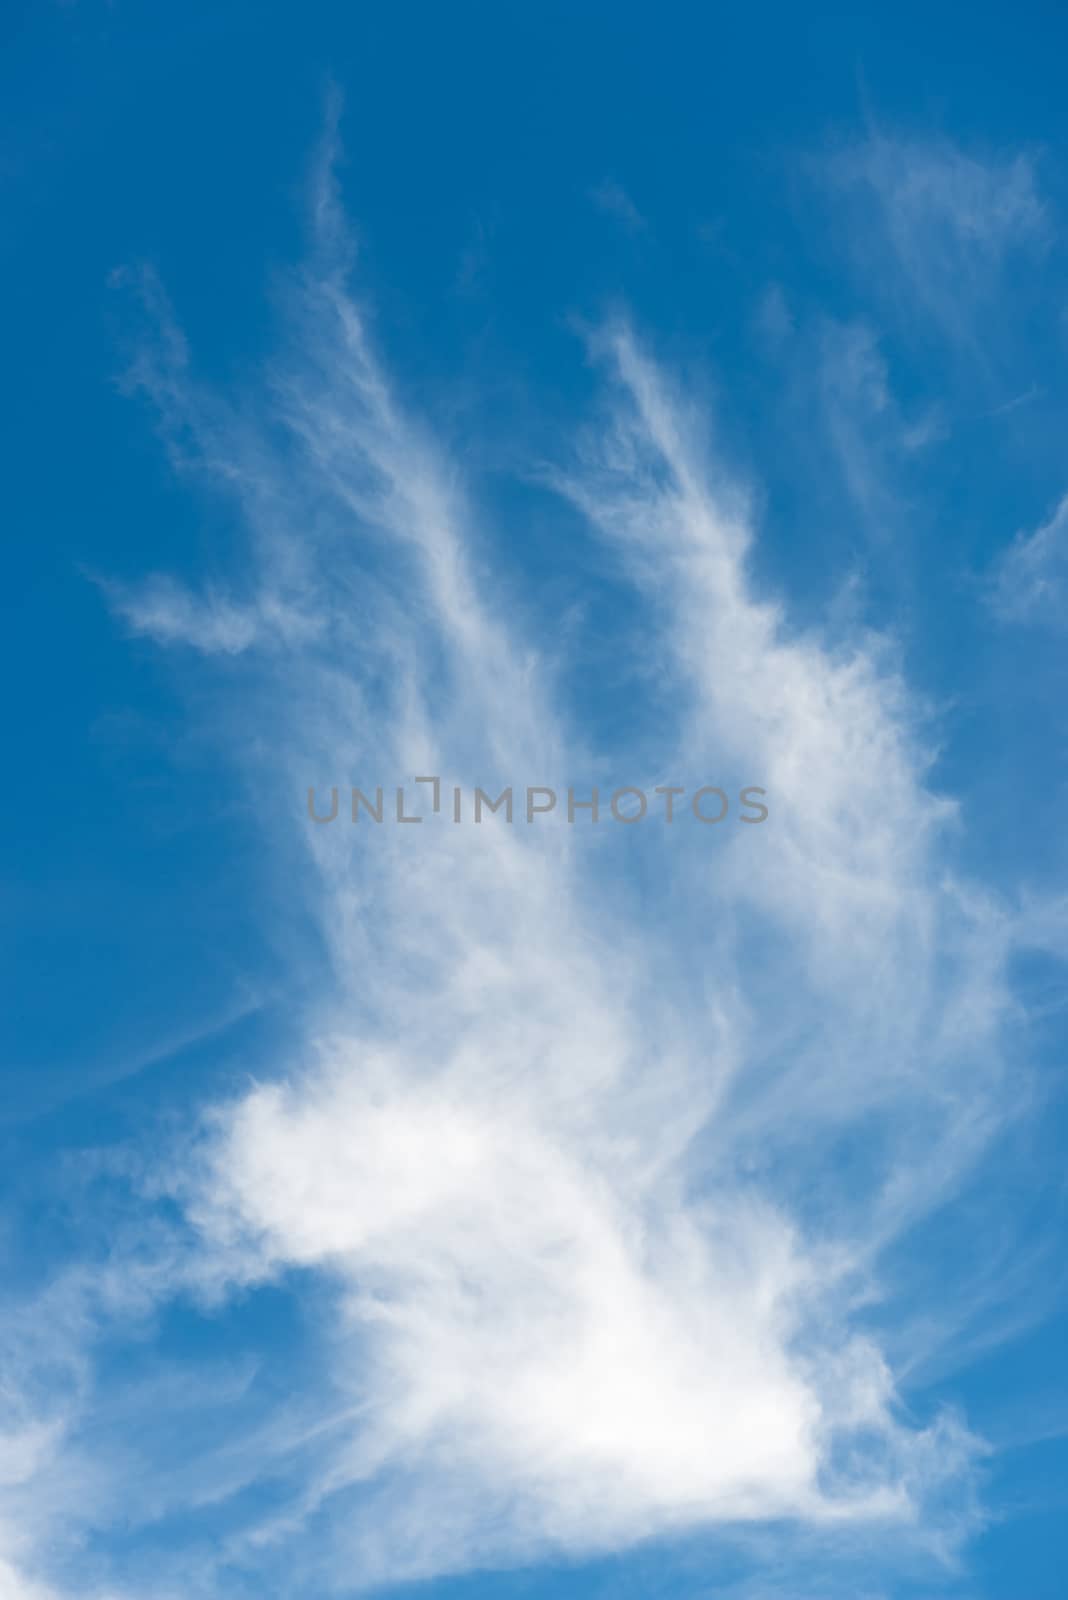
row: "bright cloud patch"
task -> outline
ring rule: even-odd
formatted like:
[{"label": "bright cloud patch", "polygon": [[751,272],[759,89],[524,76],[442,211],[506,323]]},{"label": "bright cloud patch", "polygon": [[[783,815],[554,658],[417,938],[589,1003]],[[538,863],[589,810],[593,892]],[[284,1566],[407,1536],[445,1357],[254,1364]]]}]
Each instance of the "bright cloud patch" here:
[{"label": "bright cloud patch", "polygon": [[[709,840],[643,825],[659,888],[653,903],[629,877],[616,836],[494,817],[480,827],[303,824],[311,905],[334,964],[303,1058],[214,1111],[194,1174],[176,1180],[199,1240],[195,1268],[221,1293],[311,1272],[334,1308],[323,1346],[332,1382],[316,1464],[286,1513],[244,1543],[302,1549],[328,1524],[330,1557],[367,1582],[525,1558],[535,1551],[617,1547],[658,1533],[766,1519],[956,1529],[967,1519],[975,1442],[954,1418],[908,1419],[866,1307],[893,1294],[877,1287],[880,1255],[957,1184],[998,1121],[1007,922],[976,886],[956,881],[942,856],[955,809],[928,789],[921,712],[896,670],[890,641],[859,635],[844,649],[792,630],[785,607],[755,593],[748,572],[754,520],[686,403],[622,324],[597,339],[608,413],[543,479],[578,511],[641,607],[643,646],[673,689],[675,724],[613,756],[669,774],[753,776],[768,790],[769,823]],[[317,253],[291,295],[296,339],[271,388],[285,443],[271,445],[202,403],[183,371],[142,369],[142,383],[194,439],[207,471],[239,488],[257,560],[255,617],[160,586],[122,596],[119,609],[140,631],[215,653],[271,637],[284,650],[261,658],[271,738],[234,721],[253,783],[275,762],[296,796],[341,774],[438,775],[449,785],[581,781],[592,755],[562,707],[567,666],[525,640],[472,551],[474,514],[443,455],[395,400],[345,286],[350,260],[328,170],[317,193]],[[310,511],[298,536],[284,510],[294,502]],[[314,614],[314,630],[285,629],[278,619]]]}]

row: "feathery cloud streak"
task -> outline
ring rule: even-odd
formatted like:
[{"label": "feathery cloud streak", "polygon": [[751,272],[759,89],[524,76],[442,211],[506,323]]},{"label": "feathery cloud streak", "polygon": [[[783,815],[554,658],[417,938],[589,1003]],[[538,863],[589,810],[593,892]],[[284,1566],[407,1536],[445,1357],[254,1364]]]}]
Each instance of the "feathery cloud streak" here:
[{"label": "feathery cloud streak", "polygon": [[[173,1179],[199,1241],[185,1271],[223,1292],[314,1277],[330,1297],[329,1392],[287,1507],[271,1521],[235,1519],[230,1559],[298,1559],[305,1583],[342,1572],[367,1584],[564,1551],[617,1547],[657,1534],[783,1518],[805,1526],[894,1523],[923,1538],[967,1524],[977,1443],[953,1416],[908,1422],[869,1305],[907,1342],[909,1314],[879,1277],[882,1252],[955,1189],[1005,1115],[999,1044],[1011,923],[978,886],[954,880],[945,846],[955,808],[928,788],[923,711],[898,673],[891,641],[860,634],[846,650],[792,629],[786,605],[755,593],[749,570],[753,517],[699,421],[623,322],[593,340],[608,411],[546,481],[579,510],[635,593],[680,711],[655,752],[663,772],[759,773],[775,805],[770,826],[708,845],[663,832],[652,905],[610,844],[562,828],[394,829],[279,827],[279,849],[304,852],[306,894],[333,961],[304,1055],[210,1115],[202,1142]],[[590,769],[584,733],[568,721],[552,664],[522,634],[484,570],[487,545],[458,474],[395,398],[347,285],[353,262],[327,155],[315,190],[313,258],[291,288],[292,340],[271,376],[261,429],[198,393],[174,333],[137,375],[198,463],[238,498],[251,538],[247,593],[198,598],[163,579],[116,595],[116,609],[141,634],[245,660],[254,690],[233,721],[248,778],[283,777],[294,795],[339,772],[435,773],[466,786],[519,774],[548,782]],[[256,1447],[271,1462],[270,1426]]]}]

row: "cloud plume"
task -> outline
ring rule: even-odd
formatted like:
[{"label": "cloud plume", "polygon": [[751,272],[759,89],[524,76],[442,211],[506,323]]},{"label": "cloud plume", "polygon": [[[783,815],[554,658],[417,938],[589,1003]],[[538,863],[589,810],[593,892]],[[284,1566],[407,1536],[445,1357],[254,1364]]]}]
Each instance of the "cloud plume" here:
[{"label": "cloud plume", "polygon": [[[721,460],[701,416],[622,320],[593,336],[604,408],[582,437],[538,474],[632,594],[639,629],[674,711],[618,756],[685,784],[757,778],[769,795],[769,824],[727,834],[695,827],[639,831],[515,824],[317,827],[280,809],[270,837],[294,874],[330,961],[296,1058],[265,1062],[257,1083],[209,1113],[170,1181],[194,1230],[183,1274],[221,1299],[272,1285],[321,1305],[321,1372],[295,1453],[291,1417],[258,1419],[254,1453],[288,1488],[270,1517],[235,1507],[226,1556],[254,1571],[264,1552],[299,1565],[303,1583],[371,1583],[625,1545],[657,1535],[774,1521],[812,1530],[894,1527],[935,1543],[970,1526],[978,1443],[957,1416],[910,1417],[894,1368],[912,1333],[884,1264],[894,1245],[956,1190],[1004,1116],[1001,1043],[1011,919],[950,867],[956,808],[930,787],[930,718],[902,677],[892,640],[858,632],[845,646],[793,628],[786,601],[758,591],[749,566],[756,530],[749,497]],[[243,779],[279,797],[353,773],[463,785],[581,781],[604,760],[566,704],[567,647],[539,645],[493,575],[495,540],[460,473],[395,393],[349,287],[353,263],[328,149],[314,189],[311,257],[287,289],[291,332],[265,387],[258,426],[197,394],[174,337],[138,377],[198,466],[236,498],[249,540],[248,600],[198,599],[164,579],[112,591],[117,613],[160,644],[248,658],[248,698],[232,717]],[[1019,174],[1004,225],[1032,211]]]}]

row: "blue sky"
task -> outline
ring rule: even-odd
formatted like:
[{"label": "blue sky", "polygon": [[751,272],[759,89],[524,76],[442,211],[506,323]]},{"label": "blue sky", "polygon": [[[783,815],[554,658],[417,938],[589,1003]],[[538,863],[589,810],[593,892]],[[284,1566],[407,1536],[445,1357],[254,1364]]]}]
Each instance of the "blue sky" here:
[{"label": "blue sky", "polygon": [[[5,814],[0,1385],[0,1600],[191,1600],[268,1595],[777,1600],[1052,1600],[1065,1594],[1068,1431],[1064,1225],[1068,555],[1065,18],[1057,6],[857,9],[147,4],[10,4],[1,21],[8,750]],[[474,788],[514,789],[515,817],[472,818]],[[383,786],[384,821],[349,821],[350,789]],[[639,825],[613,821],[608,798],[625,785],[649,799]],[[702,827],[690,805],[700,787],[723,789],[729,815]],[[556,810],[527,823],[527,786],[552,787]],[[767,821],[743,824],[744,787],[763,789]],[[393,821],[397,784],[424,821]],[[566,814],[597,785],[602,812]],[[660,786],[685,791],[668,825]]]}]

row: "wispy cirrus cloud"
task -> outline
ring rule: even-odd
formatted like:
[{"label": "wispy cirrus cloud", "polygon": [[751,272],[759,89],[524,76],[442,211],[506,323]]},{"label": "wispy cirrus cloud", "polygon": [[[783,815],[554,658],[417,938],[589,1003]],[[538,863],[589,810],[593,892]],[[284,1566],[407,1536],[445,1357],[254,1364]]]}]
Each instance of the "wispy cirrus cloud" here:
[{"label": "wispy cirrus cloud", "polygon": [[267,594],[248,604],[239,603],[211,588],[200,596],[164,574],[132,587],[109,581],[105,586],[112,609],[136,633],[150,638],[161,644],[185,644],[206,654],[237,655],[266,640],[290,638],[315,631],[316,621],[288,607],[276,597]]},{"label": "wispy cirrus cloud", "polygon": [[[262,390],[234,410],[197,390],[173,326],[138,375],[183,459],[233,498],[247,535],[244,602],[194,597],[165,578],[112,590],[117,615],[160,643],[243,657],[255,679],[230,720],[238,778],[280,798],[269,832],[330,958],[294,1058],[264,1060],[255,1081],[206,1112],[195,1138],[177,1141],[162,1189],[183,1208],[140,1292],[150,1304],[196,1290],[216,1310],[268,1289],[314,1309],[311,1362],[295,1365],[285,1405],[261,1392],[181,1484],[187,1512],[211,1497],[227,1572],[300,1574],[300,1586],[371,1584],[631,1544],[653,1536],[778,1524],[813,1540],[850,1530],[944,1551],[976,1524],[975,1469],[983,1448],[954,1413],[910,1418],[898,1375],[921,1332],[916,1305],[897,1299],[888,1253],[964,1182],[1009,1114],[1002,1076],[1013,916],[950,866],[956,807],[931,788],[928,720],[887,639],[855,631],[844,645],[794,628],[786,601],[758,592],[751,574],[754,513],[687,398],[623,321],[605,326],[590,347],[602,377],[602,415],[541,479],[580,513],[607,566],[632,589],[642,637],[671,689],[671,716],[619,757],[678,783],[759,777],[773,811],[763,829],[645,833],[656,894],[615,835],[549,826],[388,827],[296,824],[281,799],[346,773],[433,774],[460,785],[576,781],[606,764],[563,708],[567,658],[538,644],[509,608],[488,556],[495,546],[457,469],[397,396],[348,285],[353,263],[328,144],[313,191],[313,250],[285,296],[291,332]],[[150,1547],[168,1455],[146,1438],[132,1505]],[[210,1594],[217,1576],[206,1557],[197,1584]],[[269,1479],[269,1508],[247,1491]]]},{"label": "wispy cirrus cloud", "polygon": [[828,167],[833,185],[857,208],[853,243],[872,280],[887,282],[887,262],[911,300],[950,337],[967,343],[977,337],[973,317],[1000,284],[1003,269],[1015,252],[1042,247],[1048,232],[1047,210],[1037,184],[1034,161],[1026,154],[988,156],[970,153],[948,140],[923,139],[873,132],[869,137],[838,152]]},{"label": "wispy cirrus cloud", "polygon": [[994,567],[988,591],[989,604],[1002,621],[1014,623],[1043,623],[1061,626],[1068,615],[1068,499],[1068,495],[1060,501],[1050,518],[1033,531],[1019,533]]}]

